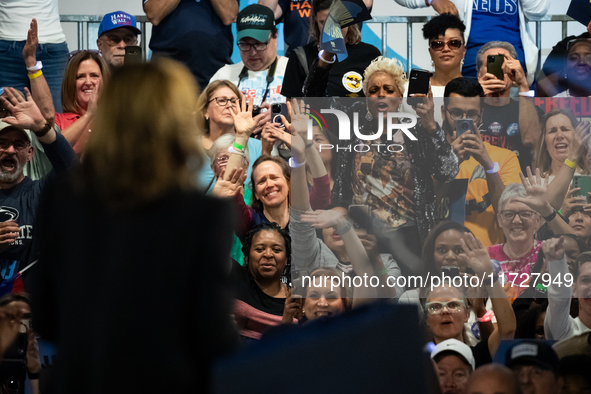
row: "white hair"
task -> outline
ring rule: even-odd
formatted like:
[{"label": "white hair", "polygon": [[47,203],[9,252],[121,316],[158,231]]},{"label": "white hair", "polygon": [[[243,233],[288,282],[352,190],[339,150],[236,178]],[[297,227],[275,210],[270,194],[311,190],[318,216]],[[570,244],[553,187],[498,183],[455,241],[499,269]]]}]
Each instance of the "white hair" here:
[{"label": "white hair", "polygon": [[367,96],[368,83],[372,75],[377,72],[383,72],[389,74],[394,79],[401,94],[404,95],[404,85],[407,80],[402,64],[397,60],[379,56],[373,60],[364,72],[364,77],[363,90],[365,95]]}]

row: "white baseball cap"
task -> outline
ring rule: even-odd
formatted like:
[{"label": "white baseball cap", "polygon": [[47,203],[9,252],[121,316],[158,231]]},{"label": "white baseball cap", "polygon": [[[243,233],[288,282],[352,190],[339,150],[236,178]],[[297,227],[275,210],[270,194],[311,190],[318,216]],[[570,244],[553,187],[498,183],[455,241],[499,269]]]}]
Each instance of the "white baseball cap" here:
[{"label": "white baseball cap", "polygon": [[431,360],[439,354],[446,351],[451,351],[457,353],[464,358],[467,363],[471,365],[473,371],[475,368],[475,360],[471,348],[466,344],[455,339],[448,339],[437,344],[434,349],[431,353]]}]

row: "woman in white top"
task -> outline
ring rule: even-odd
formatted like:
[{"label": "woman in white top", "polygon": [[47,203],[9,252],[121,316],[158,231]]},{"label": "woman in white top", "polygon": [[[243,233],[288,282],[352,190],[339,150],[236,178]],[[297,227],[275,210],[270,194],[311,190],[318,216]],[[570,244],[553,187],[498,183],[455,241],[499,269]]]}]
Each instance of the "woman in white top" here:
[{"label": "woman in white top", "polygon": [[[446,84],[454,79],[462,76],[461,71],[466,51],[464,36],[465,26],[461,19],[452,14],[444,13],[433,18],[423,26],[423,35],[429,44],[429,52],[434,70],[430,79],[431,91],[434,98],[443,98]],[[441,125],[443,120],[440,111],[435,111],[435,120]],[[410,107],[405,100],[403,107],[405,112],[410,111]],[[409,82],[406,83],[403,91],[408,92]],[[434,108],[439,108],[443,102],[438,104],[436,100]]]}]

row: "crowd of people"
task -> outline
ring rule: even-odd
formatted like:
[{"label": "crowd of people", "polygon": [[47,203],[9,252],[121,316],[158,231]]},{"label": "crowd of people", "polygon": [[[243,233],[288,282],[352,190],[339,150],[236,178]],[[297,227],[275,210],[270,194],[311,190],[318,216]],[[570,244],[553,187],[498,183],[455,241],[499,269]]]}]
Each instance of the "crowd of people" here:
[{"label": "crowd of people", "polygon": [[[159,391],[187,392],[209,389],[213,361],[240,348],[252,349],[266,341],[378,303],[412,305],[419,310],[417,328],[433,363],[424,367],[438,379],[434,394],[520,393],[549,394],[591,393],[591,127],[587,118],[591,113],[591,41],[588,34],[558,42],[541,71],[527,21],[544,17],[550,0],[473,1],[455,0],[395,0],[407,8],[432,7],[438,14],[422,27],[432,64],[426,91],[409,95],[414,82],[399,61],[382,56],[377,48],[364,42],[360,23],[341,26],[342,43],[348,56],[319,49],[336,0],[262,0],[241,9],[235,0],[143,0],[143,8],[152,28],[150,62],[129,62],[125,49],[136,46],[141,35],[134,16],[119,10],[102,17],[95,50],[67,51],[55,0],[0,1],[0,355],[0,393],[21,392],[27,379],[31,393],[130,392]],[[38,338],[56,345],[58,360],[55,365],[41,364]],[[286,56],[278,55],[278,23],[285,23]],[[350,115],[353,133],[344,141],[340,114]],[[236,43],[242,62],[231,64],[230,55]],[[354,284],[369,276],[376,285]],[[372,10],[372,0],[357,4]]]}]

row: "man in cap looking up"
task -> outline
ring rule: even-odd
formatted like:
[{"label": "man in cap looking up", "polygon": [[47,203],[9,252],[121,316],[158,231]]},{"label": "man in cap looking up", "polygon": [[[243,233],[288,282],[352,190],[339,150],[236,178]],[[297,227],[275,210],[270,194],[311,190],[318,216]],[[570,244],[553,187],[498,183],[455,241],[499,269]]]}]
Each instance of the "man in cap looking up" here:
[{"label": "man in cap looking up", "polygon": [[475,367],[475,360],[472,351],[469,346],[455,339],[448,339],[437,344],[431,354],[431,359],[435,362],[437,374],[442,394],[464,394],[467,383]]},{"label": "man in cap looking up", "polygon": [[122,11],[116,11],[105,15],[99,27],[97,43],[97,46],[102,56],[111,67],[116,67],[124,64],[125,56],[125,48],[128,46],[135,46],[138,42],[138,36],[141,32],[136,25],[136,17]]},{"label": "man in cap looking up", "polygon": [[559,359],[556,353],[548,343],[543,341],[523,340],[512,345],[505,354],[505,365],[514,371],[519,381],[521,388],[523,394],[560,394],[563,384],[563,379],[560,375],[560,368]]}]

